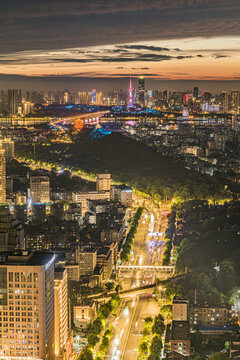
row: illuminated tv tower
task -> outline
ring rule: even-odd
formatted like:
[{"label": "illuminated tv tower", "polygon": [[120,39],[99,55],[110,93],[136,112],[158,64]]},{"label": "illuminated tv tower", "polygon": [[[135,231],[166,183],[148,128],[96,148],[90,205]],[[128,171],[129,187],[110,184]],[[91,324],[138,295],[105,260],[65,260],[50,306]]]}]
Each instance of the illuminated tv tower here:
[{"label": "illuminated tv tower", "polygon": [[129,94],[129,107],[132,107],[133,105],[133,95],[132,80],[130,75],[130,79]]}]

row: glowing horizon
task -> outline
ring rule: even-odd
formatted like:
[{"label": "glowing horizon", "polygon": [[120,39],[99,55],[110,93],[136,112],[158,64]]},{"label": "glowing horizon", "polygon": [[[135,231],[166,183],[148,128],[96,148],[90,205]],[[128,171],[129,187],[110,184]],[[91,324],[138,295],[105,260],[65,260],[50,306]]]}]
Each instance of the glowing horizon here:
[{"label": "glowing horizon", "polygon": [[197,38],[177,39],[154,41],[145,41],[125,44],[99,46],[79,48],[71,48],[47,51],[42,50],[24,51],[0,55],[0,60],[1,66],[0,73],[8,75],[19,75],[33,77],[95,77],[104,78],[127,77],[131,76],[136,77],[143,75],[149,78],[167,80],[236,80],[240,79],[239,63],[240,63],[240,51],[239,49],[240,37],[236,36],[232,37]]}]

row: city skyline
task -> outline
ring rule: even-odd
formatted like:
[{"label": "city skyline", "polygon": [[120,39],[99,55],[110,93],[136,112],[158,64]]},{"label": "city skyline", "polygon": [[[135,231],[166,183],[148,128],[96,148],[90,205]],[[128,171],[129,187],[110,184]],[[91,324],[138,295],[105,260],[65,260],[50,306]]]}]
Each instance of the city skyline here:
[{"label": "city skyline", "polygon": [[239,263],[240,247],[240,70],[240,0],[7,0],[0,0],[0,312],[0,360],[240,360],[240,268]]}]

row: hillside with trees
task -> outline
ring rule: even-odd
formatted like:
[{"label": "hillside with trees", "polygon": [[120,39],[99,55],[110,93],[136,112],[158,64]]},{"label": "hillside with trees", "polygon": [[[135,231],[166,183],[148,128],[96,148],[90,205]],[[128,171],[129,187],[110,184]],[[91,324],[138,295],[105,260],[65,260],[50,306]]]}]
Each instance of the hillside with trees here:
[{"label": "hillside with trees", "polygon": [[16,153],[19,157],[38,162],[38,161],[50,163],[53,168],[56,164],[68,169],[76,171],[81,170],[94,174],[102,172],[106,170],[111,173],[114,181],[128,184],[134,188],[151,196],[158,200],[166,201],[175,198],[176,200],[201,199],[221,200],[230,196],[224,189],[224,186],[214,177],[192,172],[181,166],[177,163],[167,156],[163,156],[154,149],[142,143],[117,133],[113,133],[102,138],[95,138],[91,136],[89,129],[83,129],[74,139],[73,143],[39,143],[35,145],[35,152],[31,143],[18,143],[16,147]]}]

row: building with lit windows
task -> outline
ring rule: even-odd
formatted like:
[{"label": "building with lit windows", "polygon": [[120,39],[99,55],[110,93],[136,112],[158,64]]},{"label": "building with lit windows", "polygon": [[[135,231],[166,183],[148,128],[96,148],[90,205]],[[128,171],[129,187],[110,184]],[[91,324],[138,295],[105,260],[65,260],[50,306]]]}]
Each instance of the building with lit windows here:
[{"label": "building with lit windows", "polygon": [[5,203],[6,201],[6,156],[4,148],[3,150],[1,143],[0,145],[0,203]]},{"label": "building with lit windows", "polygon": [[74,306],[73,311],[73,319],[75,327],[79,329],[82,332],[86,332],[90,324],[94,319],[96,315],[96,307],[95,302],[87,302],[80,305],[78,305]]},{"label": "building with lit windows", "polygon": [[239,114],[239,90],[237,89],[232,89],[231,92],[231,112],[236,115]]},{"label": "building with lit windows", "polygon": [[228,113],[229,109],[228,102],[228,91],[224,91],[222,94],[222,109],[223,113]]},{"label": "building with lit windows", "polygon": [[190,351],[191,347],[190,340],[190,329],[189,322],[187,321],[172,321],[171,330],[171,337],[170,346],[171,352],[176,352],[184,356],[190,356]]},{"label": "building with lit windows", "polygon": [[79,252],[79,261],[76,262],[79,262],[80,270],[80,275],[93,275],[95,267],[96,267],[97,263],[97,250],[95,249],[91,249],[85,248],[87,249],[81,249]]},{"label": "building with lit windows", "polygon": [[131,207],[132,205],[132,192],[133,194],[132,188],[129,187],[125,185],[113,185],[111,191],[111,200],[119,202],[126,207]]},{"label": "building with lit windows", "polygon": [[40,359],[49,360],[54,358],[54,254],[43,252],[37,252],[33,253],[25,251],[17,251],[13,252],[0,252],[0,316],[1,320],[0,325],[0,358],[10,360],[29,360]]},{"label": "building with lit windows", "polygon": [[230,324],[231,323],[232,313],[230,309],[225,306],[198,306],[194,305],[196,306],[191,306],[189,310],[189,316],[190,324],[191,328],[194,328],[194,326],[204,326],[208,327],[225,326]]},{"label": "building with lit windows", "polygon": [[67,270],[62,268],[56,268],[54,275],[54,314],[55,312],[54,321],[54,326],[55,330],[54,333],[55,339],[54,337],[55,347],[55,356],[63,355],[68,338],[68,297],[67,274]]},{"label": "building with lit windows", "polygon": [[14,141],[9,138],[2,138],[4,139],[0,139],[0,143],[3,150],[5,150],[5,153],[6,159],[10,159],[14,158],[15,150]]},{"label": "building with lit windows", "polygon": [[141,106],[145,106],[145,80],[143,76],[141,76],[140,78],[139,76],[138,85],[138,91],[139,103]]},{"label": "building with lit windows", "polygon": [[17,248],[21,249],[24,248],[24,230],[22,225],[20,221],[13,216],[10,212],[9,206],[7,205],[1,205],[0,208],[0,251],[11,251],[16,249]]},{"label": "building with lit windows", "polygon": [[96,185],[96,189],[98,192],[105,191],[110,191],[111,187],[111,174],[98,174],[97,176]]},{"label": "building with lit windows", "polygon": [[37,203],[48,203],[50,200],[50,181],[48,176],[31,176],[30,179],[30,188],[32,204]]},{"label": "building with lit windows", "polygon": [[110,192],[106,192],[90,191],[91,192],[86,192],[72,193],[72,201],[77,203],[81,203],[82,209],[82,214],[85,215],[85,212],[88,211],[88,200],[110,200]]},{"label": "building with lit windows", "polygon": [[18,90],[16,89],[8,89],[8,99],[9,115],[12,116],[17,114],[17,107],[19,95],[18,94]]}]

